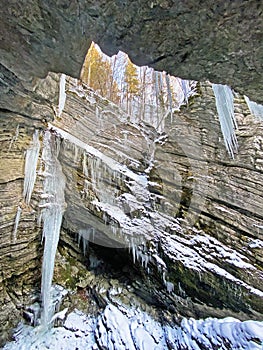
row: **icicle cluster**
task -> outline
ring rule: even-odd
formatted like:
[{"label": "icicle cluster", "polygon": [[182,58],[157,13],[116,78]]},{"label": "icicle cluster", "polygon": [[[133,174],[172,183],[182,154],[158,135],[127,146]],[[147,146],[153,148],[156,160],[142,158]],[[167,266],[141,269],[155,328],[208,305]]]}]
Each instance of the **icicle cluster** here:
[{"label": "icicle cluster", "polygon": [[137,260],[141,265],[143,268],[147,268],[149,261],[150,263],[151,257],[147,251],[145,251],[145,247],[142,245],[138,245],[138,244],[135,240],[131,239],[129,242],[129,250],[132,252],[133,262],[135,264]]},{"label": "icicle cluster", "polygon": [[46,130],[44,137],[42,158],[45,168],[44,193],[42,197],[45,202],[40,206],[43,208],[42,213],[43,228],[44,250],[42,269],[42,281],[41,285],[42,305],[43,310],[42,313],[41,322],[43,327],[47,328],[52,318],[54,311],[52,307],[51,294],[51,288],[54,269],[55,256],[60,234],[62,219],[65,208],[64,190],[65,186],[65,178],[60,164],[57,158],[59,146],[58,142],[50,132]]},{"label": "icicle cluster", "polygon": [[263,120],[263,105],[257,104],[256,102],[250,101],[250,99],[246,96],[244,96],[246,102],[248,106],[251,113],[252,114],[256,117],[262,120]]},{"label": "icicle cluster", "polygon": [[25,174],[24,185],[23,196],[26,203],[29,205],[32,194],[36,178],[37,163],[38,161],[40,146],[39,137],[39,133],[36,129],[33,136],[33,140],[29,148],[26,152],[25,167]]},{"label": "icicle cluster", "polygon": [[89,244],[90,241],[94,241],[94,239],[95,231],[93,227],[91,227],[84,229],[80,229],[78,232],[78,244],[80,248],[81,243],[82,241],[82,248],[84,256],[86,255]]},{"label": "icicle cluster", "polygon": [[238,145],[237,139],[235,133],[235,129],[237,128],[237,124],[235,118],[234,112],[233,95],[231,88],[225,85],[216,84],[212,84],[212,86],[216,100],[216,105],[220,123],[221,128],[227,150],[232,158],[234,158],[234,153],[237,151]]},{"label": "icicle cluster", "polygon": [[[25,162],[25,168],[24,172],[25,174],[24,181],[23,198],[28,205],[30,202],[36,179],[37,173],[37,165],[39,154],[40,146],[39,137],[39,133],[36,129],[33,135],[33,139],[26,153]],[[16,242],[17,236],[17,232],[22,211],[22,208],[18,205],[15,220],[13,232],[13,242]],[[17,125],[16,133],[10,144],[9,150],[11,149],[12,145],[16,140],[18,136],[19,132],[19,125]]]}]

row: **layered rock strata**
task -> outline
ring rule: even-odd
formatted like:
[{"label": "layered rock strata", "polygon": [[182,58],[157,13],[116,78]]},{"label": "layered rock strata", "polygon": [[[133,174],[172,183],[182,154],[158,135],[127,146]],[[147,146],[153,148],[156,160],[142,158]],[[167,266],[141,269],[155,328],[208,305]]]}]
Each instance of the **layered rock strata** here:
[{"label": "layered rock strata", "polygon": [[[66,102],[58,117],[57,99],[60,76],[52,73],[45,80],[37,79],[28,84],[15,83],[9,94],[15,102],[2,112],[1,185],[2,198],[1,263],[2,290],[1,319],[3,330],[8,328],[19,316],[19,306],[30,291],[35,291],[40,287],[39,275],[42,251],[39,219],[40,211],[39,206],[42,190],[42,177],[38,176],[29,206],[23,200],[24,153],[30,146],[35,129],[39,130],[41,143],[41,132],[48,127],[61,144],[58,156],[66,180],[65,199],[67,206],[64,216],[60,247],[62,256],[67,260],[68,270],[63,272],[63,266],[56,267],[65,278],[59,278],[60,272],[56,276],[56,281],[73,289],[77,287],[85,292],[87,288],[94,296],[96,312],[104,308],[109,301],[112,273],[106,262],[113,253],[128,260],[123,267],[116,257],[119,280],[114,282],[114,286],[127,290],[126,298],[120,293],[121,301],[133,306],[134,299],[141,300],[138,304],[161,313],[172,322],[183,316],[204,317],[210,316],[221,317],[231,315],[244,319],[258,319],[262,314],[262,228],[263,224],[262,209],[262,122],[256,120],[250,113],[242,97],[236,94],[235,107],[239,128],[238,132],[239,152],[233,161],[226,152],[222,139],[211,85],[207,83],[199,85],[199,94],[177,113],[167,116],[163,123],[162,132],[158,132],[142,120],[137,124],[131,124],[129,115],[72,78],[66,78]],[[82,260],[78,244],[86,257],[82,263],[88,268],[74,268],[75,260]],[[18,205],[22,210],[15,234]],[[19,100],[21,104],[21,110],[15,110]],[[130,277],[121,279],[125,271]],[[134,272],[129,272],[130,265],[134,266]],[[8,315],[15,310],[13,319]],[[42,166],[39,158],[38,170]]]}]

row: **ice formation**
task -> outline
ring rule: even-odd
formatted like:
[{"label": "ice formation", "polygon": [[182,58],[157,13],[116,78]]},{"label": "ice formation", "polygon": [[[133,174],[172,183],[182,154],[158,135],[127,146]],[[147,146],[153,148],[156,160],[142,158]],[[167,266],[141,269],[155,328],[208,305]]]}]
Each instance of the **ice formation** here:
[{"label": "ice formation", "polygon": [[59,91],[59,100],[58,111],[57,116],[60,117],[63,111],[65,105],[66,99],[66,94],[65,90],[66,82],[66,76],[65,74],[61,74],[60,80]]},{"label": "ice formation", "polygon": [[262,120],[263,120],[263,105],[259,104],[255,102],[251,101],[250,100],[247,96],[244,96],[246,102],[248,106],[251,113],[252,114],[256,117]]},{"label": "ice formation", "polygon": [[234,108],[233,100],[234,100],[232,91],[230,87],[226,85],[216,84],[212,84],[212,86],[216,100],[216,105],[219,118],[220,124],[226,147],[231,157],[234,158],[234,153],[237,151],[238,145],[237,139],[235,133],[235,129],[237,128],[237,124],[235,119]]},{"label": "ice formation", "polygon": [[[114,172],[119,173],[123,176],[126,176],[134,180],[139,183],[144,184],[146,180],[146,177],[142,175],[138,175],[132,171],[126,166],[121,164],[113,159],[104,154],[95,148],[87,144],[76,137],[56,126],[50,123],[49,124],[49,129],[55,131],[57,135],[60,135],[64,140],[68,141],[73,145],[78,147],[87,153],[91,158],[93,157],[95,162],[101,162],[103,163]],[[96,177],[100,175],[95,175]]]},{"label": "ice formation", "polygon": [[21,213],[22,213],[22,209],[19,205],[17,208],[17,212],[16,214],[14,227],[13,232],[13,242],[16,242],[17,238],[17,232],[20,219]]},{"label": "ice formation", "polygon": [[238,319],[229,317],[222,319],[211,318],[196,320],[192,318],[188,319],[184,318],[179,326],[164,325],[154,319],[148,314],[137,309],[132,309],[128,308],[124,305],[118,305],[108,304],[102,314],[96,318],[86,315],[80,311],[76,310],[68,314],[62,326],[54,328],[43,334],[39,335],[36,334],[36,329],[24,325],[20,325],[15,334],[15,341],[7,344],[3,350],[36,350],[57,349],[70,350],[74,349],[85,350],[111,349],[118,350],[123,350],[125,349],[134,350],[138,349],[143,350],[166,350],[170,349],[177,350],[185,349],[192,350],[206,350],[217,349],[226,350],[230,349],[235,350],[262,350],[263,340],[263,322],[255,321],[246,321],[242,322]]},{"label": "ice formation", "polygon": [[35,182],[37,173],[37,165],[39,154],[40,146],[39,137],[39,133],[36,129],[33,135],[33,140],[30,145],[29,149],[26,151],[25,166],[25,174],[24,185],[23,196],[26,203],[29,205],[32,194],[34,187]]},{"label": "ice formation", "polygon": [[43,308],[41,321],[44,328],[48,326],[50,322],[54,311],[51,304],[51,288],[54,268],[55,256],[60,234],[62,219],[65,208],[64,190],[65,186],[65,178],[60,164],[58,158],[58,141],[51,132],[46,131],[44,135],[42,159],[45,167],[44,176],[44,193],[42,197],[44,203],[41,204],[42,210],[43,231],[44,247],[44,251],[42,267],[42,280],[41,284],[42,306]]},{"label": "ice formation", "polygon": [[78,233],[78,242],[79,248],[81,245],[81,241],[82,243],[82,248],[84,257],[85,256],[89,245],[89,241],[94,241],[94,228],[87,228],[85,229],[80,229]]}]

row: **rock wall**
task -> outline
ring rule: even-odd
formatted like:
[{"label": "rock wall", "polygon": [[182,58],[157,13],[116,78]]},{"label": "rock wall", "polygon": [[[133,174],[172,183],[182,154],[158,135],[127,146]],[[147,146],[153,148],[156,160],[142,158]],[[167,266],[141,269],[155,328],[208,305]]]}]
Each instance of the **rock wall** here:
[{"label": "rock wall", "polygon": [[[262,312],[260,298],[249,288],[262,286],[262,248],[260,239],[262,232],[262,125],[253,119],[242,99],[237,95],[236,110],[239,120],[239,152],[234,161],[229,160],[222,144],[210,85],[201,86],[202,95],[177,115],[171,124],[167,118],[164,132],[168,138],[145,125],[130,125],[128,115],[89,92],[68,91],[67,103],[62,120],[58,120],[56,125],[79,136],[79,127],[84,136],[81,141],[101,150],[103,154],[128,167],[127,173],[114,162],[114,170],[92,154],[88,157],[69,142],[62,145],[61,158],[68,181],[67,193],[68,209],[65,216],[64,227],[68,235],[84,235],[83,231],[79,232],[87,223],[96,230],[96,243],[126,246],[135,260],[143,281],[136,290],[142,290],[150,275],[151,285],[141,294],[148,304],[152,299],[156,305],[164,298],[167,311],[174,304],[183,315],[187,307],[190,316],[222,315],[242,309],[241,318],[257,317],[257,312]],[[35,129],[44,130],[57,113],[59,76],[47,72],[63,72],[78,78],[85,54],[92,40],[96,41],[108,55],[123,49],[138,64],[145,64],[181,77],[229,84],[256,101],[263,103],[260,88],[262,72],[262,27],[261,4],[257,1],[206,2],[186,1],[140,1],[140,5],[129,1],[50,1],[3,1],[0,12],[1,55],[0,68],[0,124],[1,130],[0,171],[1,208],[0,227],[0,295],[1,331],[0,342],[8,336],[10,329],[23,313],[23,305],[32,300],[31,292],[39,289],[42,250],[38,203],[42,188],[42,179],[38,177],[30,204],[26,206],[22,196],[25,164],[24,152],[28,149]],[[100,205],[110,198],[110,204],[116,204],[116,197],[121,208],[138,241],[122,240],[126,230],[119,230],[119,217],[112,218],[110,208]],[[180,253],[186,245],[192,266],[188,266]],[[137,249],[132,247],[144,242],[140,235],[151,231],[146,244]],[[19,206],[22,210],[17,232],[14,227]],[[203,264],[199,272],[193,268],[196,256]],[[144,184],[145,174],[151,176],[145,192]],[[94,174],[102,166],[103,170],[101,175],[94,178]],[[195,224],[194,232],[186,219]],[[149,291],[154,289],[157,285],[153,299]],[[92,229],[85,237],[92,238]],[[204,308],[202,299],[209,303]],[[84,114],[89,116],[83,124]]]},{"label": "rock wall", "polygon": [[48,71],[62,72],[78,78],[87,49],[92,40],[96,41],[109,56],[120,50],[127,52],[136,64],[148,64],[159,70],[165,70],[173,75],[185,78],[199,80],[209,79],[215,83],[226,83],[242,93],[246,93],[252,100],[263,102],[260,91],[262,72],[262,6],[259,1],[243,1],[235,0],[228,2],[221,0],[215,3],[209,0],[203,1],[182,1],[159,0],[134,2],[128,1],[86,1],[82,0],[74,1],[65,0],[47,1],[26,0],[12,1],[5,0],[0,12],[1,54],[1,70],[7,69],[20,78],[28,80],[35,76],[44,77]]},{"label": "rock wall", "polygon": [[[57,97],[60,76],[51,72],[46,79],[35,79],[29,84],[15,83],[9,94],[13,101],[8,110],[2,110],[1,186],[2,204],[0,251],[1,261],[1,317],[2,339],[6,339],[9,329],[22,315],[31,293],[31,302],[38,298],[42,251],[39,218],[39,205],[43,179],[38,175],[30,205],[26,206],[22,197],[24,173],[24,153],[29,147],[35,129],[42,130],[49,128],[60,144],[59,159],[67,181],[65,195],[67,205],[54,280],[67,287],[79,289],[78,299],[69,301],[71,306],[79,304],[87,292],[90,298],[84,297],[85,311],[98,312],[109,302],[118,300],[130,306],[136,305],[172,322],[179,322],[180,317],[235,316],[241,319],[258,319],[262,314],[262,228],[263,224],[262,209],[262,123],[251,116],[243,98],[236,94],[235,109],[239,126],[238,134],[239,152],[232,161],[226,152],[221,135],[211,85],[207,83],[199,85],[199,94],[178,112],[164,118],[162,132],[158,132],[142,120],[136,124],[131,123],[131,116],[70,77],[66,82],[66,101],[62,114],[58,117]],[[23,209],[15,238],[14,227],[18,204]],[[14,108],[19,102],[22,108],[18,111]],[[114,294],[119,287],[122,292]]]},{"label": "rock wall", "polygon": [[[41,274],[41,259],[42,253],[40,224],[38,223],[39,213],[38,205],[42,188],[42,180],[38,177],[29,206],[25,202],[23,195],[25,159],[25,154],[31,144],[35,128],[42,131],[46,126],[46,120],[55,117],[51,102],[57,99],[59,79],[54,75],[48,76],[45,80],[37,79],[30,83],[22,83],[12,74],[8,75],[9,86],[6,90],[6,99],[2,99],[2,107],[0,113],[1,135],[0,166],[1,211],[0,224],[0,249],[1,253],[0,262],[0,277],[1,281],[0,288],[0,316],[1,329],[0,342],[5,339],[8,333],[21,316],[23,311],[22,304],[32,301],[32,292],[39,289]],[[17,233],[15,229],[15,224],[18,208],[22,208]],[[38,170],[40,165],[39,161]]]},{"label": "rock wall", "polygon": [[[166,300],[167,289],[174,288],[176,297],[182,294],[188,303],[187,315],[218,315],[218,310],[226,308],[221,315],[233,312],[248,312],[248,303],[256,311],[262,312],[260,305],[262,296],[260,291],[252,290],[261,284],[262,276],[260,265],[262,259],[260,238],[262,227],[262,192],[259,180],[262,171],[261,162],[262,157],[261,140],[262,124],[251,116],[243,99],[236,95],[236,110],[240,128],[238,132],[239,150],[235,160],[231,160],[225,150],[216,113],[215,102],[210,84],[200,85],[200,95],[178,113],[165,119],[163,133],[159,134],[146,124],[134,125],[129,122],[129,117],[105,100],[80,87],[69,87],[68,97],[62,118],[53,123],[54,130],[64,138],[61,150],[61,161],[68,180],[67,197],[68,208],[65,214],[64,226],[69,232],[78,233],[80,241],[85,240],[112,247],[127,246],[133,251],[135,262],[142,264],[151,277],[158,276],[158,284],[162,286],[158,299]],[[171,304],[176,305],[178,311],[182,309],[175,297],[169,295],[166,307]],[[101,151],[103,156],[91,149],[84,153],[85,143]],[[146,174],[150,175],[145,188],[139,181]],[[197,305],[200,301],[215,309],[207,309]],[[249,204],[243,205],[248,192],[250,197]],[[242,178],[244,183],[241,187],[236,178]],[[249,315],[248,317],[258,317],[256,312]],[[150,292],[156,288],[151,284]],[[79,148],[77,140],[83,143]],[[71,140],[71,134],[77,138]]]}]

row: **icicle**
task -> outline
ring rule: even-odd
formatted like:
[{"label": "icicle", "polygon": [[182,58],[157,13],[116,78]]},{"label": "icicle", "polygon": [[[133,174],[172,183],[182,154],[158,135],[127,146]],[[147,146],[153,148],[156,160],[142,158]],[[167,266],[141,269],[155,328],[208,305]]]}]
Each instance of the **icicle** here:
[{"label": "icicle", "polygon": [[48,175],[45,177],[44,184],[44,190],[46,201],[42,214],[43,226],[44,250],[42,269],[41,293],[42,297],[42,311],[41,324],[44,328],[48,328],[54,312],[52,306],[51,291],[56,251],[59,239],[62,219],[65,208],[64,190],[65,186],[65,177],[62,171],[62,168],[57,158],[57,144],[52,134],[47,130],[44,135],[42,158],[45,166],[45,171]]},{"label": "icicle", "polygon": [[163,89],[163,72],[159,72],[159,75],[160,87],[161,92]]},{"label": "icicle", "polygon": [[29,148],[26,152],[25,167],[25,174],[24,185],[23,196],[26,203],[29,204],[33,190],[36,178],[36,172],[39,153],[40,148],[39,135],[38,130],[35,130],[33,137],[33,140]]},{"label": "icicle", "polygon": [[178,283],[178,287],[179,295],[183,297],[185,297],[186,293],[185,292],[181,286],[180,281]]},{"label": "icicle", "polygon": [[157,71],[155,71],[155,92],[156,100],[156,104],[158,107],[159,95],[160,91],[159,90],[159,72]]},{"label": "icicle", "polygon": [[251,113],[252,114],[256,117],[262,120],[263,120],[263,105],[259,104],[255,102],[251,101],[250,100],[247,96],[244,96],[246,102]]},{"label": "icicle", "polygon": [[87,250],[88,246],[88,242],[84,237],[82,241],[83,245],[83,254],[85,257]]},{"label": "icicle", "polygon": [[133,241],[132,242],[132,247],[131,245],[132,250],[133,262],[135,264],[137,256],[136,247]]},{"label": "icicle", "polygon": [[17,232],[20,219],[21,213],[22,213],[22,209],[19,205],[17,208],[17,211],[15,219],[15,223],[13,233],[13,242],[16,242],[17,238]]},{"label": "icicle", "polygon": [[168,292],[168,293],[172,293],[174,290],[174,284],[172,282],[166,281],[166,288]]},{"label": "icicle", "polygon": [[172,94],[170,82],[170,76],[167,74],[166,73],[166,77],[167,93],[169,106],[169,110],[171,114],[171,123],[172,121]]},{"label": "icicle", "polygon": [[235,133],[235,128],[237,128],[234,112],[233,98],[233,94],[231,88],[225,85],[216,84],[212,84],[212,86],[216,100],[216,104],[217,110],[219,117],[221,128],[227,150],[232,158],[234,158],[234,152],[236,152],[238,147],[237,139]]},{"label": "icicle", "polygon": [[[189,85],[189,81],[182,79],[181,78],[181,83],[182,89],[184,96],[184,100],[186,103],[187,105],[188,103],[188,97]],[[188,88],[187,86],[188,84]]]},{"label": "icicle", "polygon": [[85,151],[83,154],[83,173],[87,179],[88,176],[88,172],[87,161],[87,157]]},{"label": "icicle", "polygon": [[60,118],[63,111],[65,105],[66,99],[65,87],[66,85],[66,78],[65,74],[61,74],[60,80],[59,93],[59,100],[58,111],[57,116]]},{"label": "icicle", "polygon": [[89,243],[92,231],[92,229],[90,228],[88,229],[80,229],[78,233],[78,246],[80,247],[81,240],[82,242],[83,255],[85,256],[88,248],[89,247]]}]

